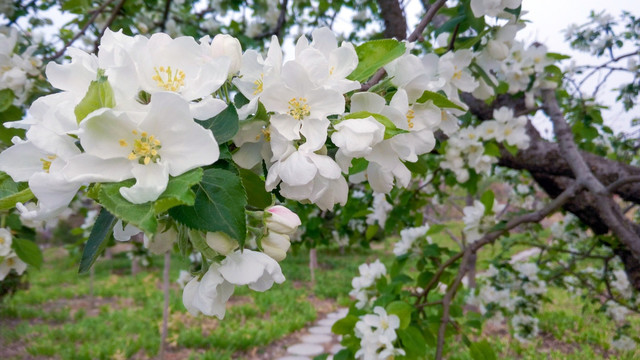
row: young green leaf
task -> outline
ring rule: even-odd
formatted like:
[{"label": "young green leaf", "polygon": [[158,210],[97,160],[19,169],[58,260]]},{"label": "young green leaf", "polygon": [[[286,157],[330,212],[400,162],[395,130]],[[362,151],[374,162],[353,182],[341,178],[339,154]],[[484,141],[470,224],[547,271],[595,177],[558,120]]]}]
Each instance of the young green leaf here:
[{"label": "young green leaf", "polygon": [[43,256],[38,246],[35,242],[29,240],[17,238],[14,238],[12,244],[13,248],[20,259],[29,265],[34,267],[40,269],[43,262]]},{"label": "young green leaf", "polygon": [[177,221],[191,228],[210,232],[223,231],[243,245],[246,235],[246,220],[245,207],[247,203],[246,194],[238,175],[228,170],[214,168],[205,170],[202,180],[197,186],[194,206],[178,206],[169,210],[169,214]]},{"label": "young green leaf", "polygon": [[101,108],[112,108],[115,106],[115,102],[113,90],[110,84],[105,76],[99,72],[98,79],[91,82],[88,89],[87,93],[74,109],[74,115],[75,113],[77,123],[79,123],[90,113]]},{"label": "young green leaf", "polygon": [[222,144],[230,140],[235,136],[239,129],[239,119],[236,108],[231,104],[227,108],[217,115],[207,120],[197,122],[205,128],[211,130],[218,144]]},{"label": "young green leaf", "polygon": [[436,107],[443,108],[453,108],[464,111],[465,109],[459,105],[450,100],[445,96],[441,94],[434,92],[426,90],[417,100],[418,103],[424,103],[427,101],[431,100]]},{"label": "young green leaf", "polygon": [[117,220],[117,218],[104,208],[102,208],[94,224],[88,240],[84,248],[80,264],[79,271],[80,274],[85,273],[89,270],[100,254],[104,249],[108,243],[108,239]]},{"label": "young green leaf", "polygon": [[391,39],[384,39],[368,41],[355,48],[359,60],[357,68],[347,77],[348,79],[363,82],[367,80],[381,68],[390,62],[403,55],[406,49],[404,43]]}]

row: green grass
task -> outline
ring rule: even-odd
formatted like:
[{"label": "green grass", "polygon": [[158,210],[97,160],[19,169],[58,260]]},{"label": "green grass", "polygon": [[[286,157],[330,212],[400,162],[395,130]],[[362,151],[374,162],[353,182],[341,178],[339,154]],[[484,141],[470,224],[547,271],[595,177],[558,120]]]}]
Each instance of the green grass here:
[{"label": "green grass", "polygon": [[[163,299],[161,288],[162,257],[152,258],[153,266],[134,276],[130,275],[130,262],[125,256],[118,256],[111,260],[100,260],[95,266],[94,284],[95,306],[89,307],[90,292],[89,275],[77,275],[77,261],[66,255],[61,255],[60,249],[50,249],[45,254],[45,265],[41,271],[30,271],[30,289],[21,291],[0,303],[0,319],[11,321],[12,327],[0,326],[0,335],[4,343],[18,343],[24,345],[27,353],[17,357],[34,356],[53,356],[63,359],[97,359],[128,358],[141,353],[150,356],[156,355],[159,347]],[[213,359],[225,359],[252,348],[264,346],[305,326],[317,318],[314,299],[337,299],[345,305],[348,301],[347,294],[351,287],[351,278],[357,274],[357,268],[363,261],[372,260],[377,256],[371,250],[347,251],[342,256],[338,250],[317,250],[320,269],[316,269],[316,285],[311,287],[307,250],[300,249],[281,263],[287,281],[263,293],[252,291],[238,286],[228,305],[224,320],[188,315],[182,303],[182,293],[175,283],[180,270],[188,268],[188,263],[177,256],[172,257],[171,277],[172,283],[170,306],[169,339],[173,350],[182,349],[192,353],[192,358]]]}]

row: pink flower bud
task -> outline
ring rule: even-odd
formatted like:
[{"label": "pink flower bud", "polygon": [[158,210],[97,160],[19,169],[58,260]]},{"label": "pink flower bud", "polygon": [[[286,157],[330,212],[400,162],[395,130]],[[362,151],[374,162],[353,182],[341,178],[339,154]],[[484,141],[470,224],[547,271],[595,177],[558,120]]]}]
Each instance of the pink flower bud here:
[{"label": "pink flower bud", "polygon": [[297,227],[301,225],[300,219],[295,213],[283,206],[278,205],[265,209],[271,215],[266,217],[265,222],[267,228],[271,231],[282,234],[291,234],[296,231]]}]

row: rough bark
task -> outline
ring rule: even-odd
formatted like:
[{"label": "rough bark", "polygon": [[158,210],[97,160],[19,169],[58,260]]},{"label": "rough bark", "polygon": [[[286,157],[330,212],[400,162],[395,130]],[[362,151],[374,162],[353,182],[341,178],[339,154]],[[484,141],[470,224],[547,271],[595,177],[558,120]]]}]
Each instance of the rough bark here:
[{"label": "rough bark", "polygon": [[404,40],[407,35],[407,24],[401,7],[399,1],[395,0],[376,0],[380,9],[380,15],[383,17],[385,28],[383,33],[385,38],[395,38],[399,40]]},{"label": "rough bark", "polygon": [[[539,133],[529,122],[526,128],[531,141],[528,149],[519,151],[515,156],[503,149],[499,161],[499,165],[519,170],[526,170],[530,172],[537,183],[552,199],[556,197],[575,182],[573,171],[560,152],[558,144],[550,142],[542,138]],[[597,234],[605,234],[610,230],[602,216],[597,203],[597,197],[584,188],[564,205],[564,209],[574,214]],[[586,152],[579,152],[595,177],[605,186],[609,185],[620,179],[640,175],[640,168],[611,160]],[[516,113],[526,110],[522,99],[513,99],[507,95],[498,96],[495,102],[489,105],[474,98],[469,94],[463,94],[462,98],[469,107],[471,112],[481,120],[488,120],[493,118],[493,110],[502,106],[508,106],[514,109]],[[630,281],[633,287],[640,291],[640,259],[633,255],[629,248],[621,244],[612,251],[621,258]],[[640,204],[640,183],[636,182],[618,187],[614,192],[624,200]],[[634,232],[640,236],[640,226],[634,224]]]}]

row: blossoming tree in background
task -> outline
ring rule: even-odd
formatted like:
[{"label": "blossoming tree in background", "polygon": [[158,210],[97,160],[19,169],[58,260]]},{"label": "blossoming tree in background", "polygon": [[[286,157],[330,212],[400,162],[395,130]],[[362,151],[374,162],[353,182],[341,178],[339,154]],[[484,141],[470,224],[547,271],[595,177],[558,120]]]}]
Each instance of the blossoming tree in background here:
[{"label": "blossoming tree in background", "polygon": [[[625,311],[638,311],[640,283],[640,230],[631,211],[640,200],[637,138],[615,134],[605,123],[596,95],[586,95],[581,81],[598,73],[625,72],[631,77],[617,89],[627,111],[634,108],[640,88],[638,61],[640,20],[628,12],[617,19],[600,14],[567,32],[568,42],[603,58],[601,66],[574,66],[564,74],[557,63],[567,57],[550,51],[542,44],[526,44],[515,39],[527,19],[520,0],[425,1],[422,21],[409,33],[399,1],[254,1],[248,2],[127,0],[99,2],[69,0],[58,10],[74,16],[52,40],[39,37],[52,3],[3,4],[4,24],[0,37],[0,112],[5,150],[0,154],[2,227],[0,231],[0,280],[42,262],[37,246],[23,236],[27,224],[57,218],[79,197],[88,197],[101,206],[83,252],[79,272],[87,272],[111,239],[125,241],[141,233],[146,248],[159,255],[176,251],[195,260],[192,268],[181,276],[184,306],[190,313],[224,318],[226,304],[238,285],[262,292],[286,280],[278,263],[284,260],[293,238],[336,239],[343,245],[367,242],[375,237],[400,234],[390,268],[378,261],[361,265],[353,281],[354,306],[332,329],[343,337],[341,359],[442,358],[460,335],[475,359],[496,357],[486,342],[470,340],[485,320],[507,319],[515,338],[526,343],[538,334],[536,315],[550,285],[570,288],[594,299],[623,326]],[[492,259],[489,271],[475,277],[477,253],[499,241],[505,249],[524,244],[538,250],[535,262],[511,260],[505,251]],[[448,201],[455,192],[468,194],[468,205],[461,210],[464,227],[457,236],[432,208]],[[535,113],[544,113],[553,123],[554,139],[543,139],[530,122]],[[564,220],[553,225],[551,240],[539,238],[540,220],[564,210]],[[622,326],[611,342],[621,348],[634,347],[637,335]],[[513,183],[508,203],[499,203],[488,182]],[[340,12],[355,14],[352,27],[345,31],[331,27]],[[432,240],[431,235],[446,233],[460,246],[454,250]],[[295,38],[291,54],[283,55],[282,40]],[[385,24],[381,34],[366,25],[377,21]],[[549,196],[542,203],[535,198],[539,188]]]}]

